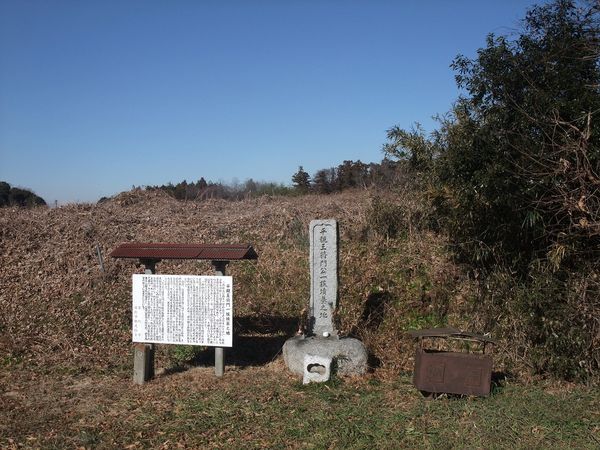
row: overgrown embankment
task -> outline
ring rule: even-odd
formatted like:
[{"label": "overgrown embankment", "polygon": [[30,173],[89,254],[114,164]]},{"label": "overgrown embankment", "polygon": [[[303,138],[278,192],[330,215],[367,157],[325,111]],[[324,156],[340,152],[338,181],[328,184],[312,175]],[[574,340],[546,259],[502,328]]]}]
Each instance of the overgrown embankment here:
[{"label": "overgrown embankment", "polygon": [[[129,376],[131,342],[131,274],[144,271],[133,262],[108,258],[109,252],[120,242],[252,243],[260,256],[257,261],[231,263],[227,271],[234,276],[236,329],[237,336],[253,333],[262,337],[252,342],[237,339],[237,358],[259,365],[275,357],[284,339],[300,328],[309,302],[308,223],[315,218],[336,218],[340,224],[340,295],[337,319],[341,333],[359,336],[372,354],[371,366],[399,372],[412,370],[413,344],[405,333],[410,329],[449,325],[480,332],[490,332],[497,339],[496,368],[516,375],[536,372],[530,357],[545,348],[543,341],[538,347],[531,346],[531,336],[523,335],[519,310],[513,315],[506,314],[507,301],[517,306],[522,298],[535,300],[536,292],[520,291],[510,282],[482,283],[452,260],[445,238],[425,227],[429,213],[420,195],[409,190],[394,193],[359,190],[337,194],[296,197],[266,197],[234,202],[219,200],[200,202],[180,202],[162,193],[133,190],[96,205],[70,205],[59,208],[3,209],[0,213],[0,310],[0,362],[9,371],[25,362],[37,370],[77,373],[93,370]],[[167,261],[158,264],[159,273],[211,274],[213,269],[208,262]],[[158,366],[167,367],[173,364],[173,346],[160,346]],[[176,360],[192,358],[196,353],[177,349]],[[105,272],[101,272],[95,245],[103,249]],[[573,328],[575,338],[587,330]],[[573,340],[573,346],[590,341]]]},{"label": "overgrown embankment", "polygon": [[[235,306],[239,332],[248,322],[268,324],[269,332],[293,333],[293,328],[277,329],[281,323],[299,323],[309,298],[308,223],[315,218],[336,218],[340,223],[340,307],[337,319],[342,332],[357,335],[363,339],[373,354],[373,365],[407,371],[411,367],[412,343],[404,336],[407,329],[441,324],[448,321],[456,325],[465,325],[463,306],[470,301],[469,282],[445,252],[443,239],[428,231],[416,231],[410,223],[411,213],[421,207],[412,195],[394,197],[395,207],[387,199],[373,201],[375,193],[362,190],[326,196],[316,195],[301,197],[267,197],[237,202],[222,201],[180,202],[160,193],[134,190],[97,205],[70,205],[55,209],[3,209],[0,217],[2,270],[0,306],[3,313],[0,318],[1,354],[4,364],[28,360],[34,365],[84,371],[92,369],[115,370],[130,364],[130,274],[143,271],[132,262],[112,259],[106,255],[120,242],[252,243],[260,256],[257,262],[233,262],[228,269],[235,279]],[[168,261],[158,264],[159,273],[211,274],[209,263]],[[398,228],[390,238],[386,208],[394,213]],[[105,272],[101,272],[95,246],[100,245],[104,256]]]}]

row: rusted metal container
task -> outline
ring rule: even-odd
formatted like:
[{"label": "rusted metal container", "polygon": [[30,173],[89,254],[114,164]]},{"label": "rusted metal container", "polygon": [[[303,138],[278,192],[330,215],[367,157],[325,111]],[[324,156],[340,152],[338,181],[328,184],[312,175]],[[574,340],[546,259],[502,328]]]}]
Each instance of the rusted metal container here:
[{"label": "rusted metal container", "polygon": [[[488,396],[491,388],[492,358],[490,354],[486,354],[486,347],[494,342],[489,338],[478,334],[461,331],[455,328],[439,328],[425,330],[409,331],[410,335],[419,340],[415,358],[415,366],[412,384],[426,395],[431,394],[443,393],[482,396]],[[451,351],[447,349],[425,348],[424,339],[433,340],[443,339],[447,342],[451,340],[456,340],[472,344],[479,348],[480,352],[476,353],[461,351]],[[469,348],[471,344],[463,346]]]}]

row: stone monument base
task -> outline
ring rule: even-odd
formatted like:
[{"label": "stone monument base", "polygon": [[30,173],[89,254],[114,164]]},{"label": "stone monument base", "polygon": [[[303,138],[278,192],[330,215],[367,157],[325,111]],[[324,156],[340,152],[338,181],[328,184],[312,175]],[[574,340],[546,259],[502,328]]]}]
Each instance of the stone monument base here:
[{"label": "stone monument base", "polygon": [[304,360],[306,355],[315,355],[326,358],[330,358],[334,361],[337,374],[342,376],[351,375],[359,375],[364,374],[367,370],[367,361],[368,355],[365,347],[361,341],[354,338],[320,337],[314,336],[310,337],[300,336],[296,336],[286,341],[283,347],[283,352],[284,360],[289,370],[295,374],[302,376],[305,374]]}]

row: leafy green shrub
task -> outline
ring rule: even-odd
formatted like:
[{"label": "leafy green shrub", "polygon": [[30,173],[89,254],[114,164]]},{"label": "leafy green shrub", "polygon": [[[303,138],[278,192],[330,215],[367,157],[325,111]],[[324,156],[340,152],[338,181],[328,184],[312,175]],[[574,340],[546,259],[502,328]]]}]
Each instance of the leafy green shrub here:
[{"label": "leafy green shrub", "polygon": [[445,145],[437,165],[440,184],[445,187],[447,221],[463,255],[493,266],[500,262],[526,273],[532,261],[543,260],[552,270],[577,265],[582,259],[593,260],[600,256],[600,191],[594,187],[600,185],[600,123],[596,119],[600,113],[600,67],[599,63],[600,12],[597,5],[582,9],[572,1],[558,0],[550,4],[531,9],[527,15],[521,35],[514,41],[491,35],[474,60],[460,56],[454,61],[457,83],[469,94],[458,102],[452,117],[442,129]]},{"label": "leafy green shrub", "polygon": [[482,293],[482,301],[478,306],[486,322],[484,327],[494,335],[504,337],[503,354],[509,358],[508,365],[525,362],[536,374],[550,373],[561,378],[580,381],[596,377],[600,361],[600,326],[597,321],[598,308],[597,303],[600,291],[597,273],[586,272],[572,275],[566,278],[545,272],[533,274],[531,281],[526,282],[505,271],[498,270],[488,276]]},{"label": "leafy green shrub", "polygon": [[[404,160],[420,173],[428,173],[434,188],[432,199],[438,222],[446,231],[458,256],[477,271],[482,288],[481,304],[488,328],[497,330],[513,359],[523,361],[535,371],[572,379],[597,377],[600,361],[596,350],[600,307],[597,278],[600,268],[600,113],[600,3],[556,0],[528,10],[520,35],[513,39],[490,35],[484,48],[479,49],[475,59],[458,56],[453,63],[458,86],[466,93],[456,103],[450,114],[440,120],[441,126],[429,139],[419,127],[410,131],[394,128],[387,133],[391,143],[384,147],[387,153]],[[509,350],[511,342],[519,348]]]}]

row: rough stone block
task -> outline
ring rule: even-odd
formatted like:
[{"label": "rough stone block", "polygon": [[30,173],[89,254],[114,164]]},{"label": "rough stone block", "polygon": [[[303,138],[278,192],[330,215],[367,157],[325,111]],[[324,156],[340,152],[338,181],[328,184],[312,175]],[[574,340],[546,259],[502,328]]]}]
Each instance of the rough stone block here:
[{"label": "rough stone block", "polygon": [[331,371],[332,359],[330,358],[317,355],[306,354],[304,357],[303,367],[304,365],[303,380],[303,384],[307,384],[313,382],[325,382],[329,380],[331,376]]},{"label": "rough stone block", "polygon": [[290,371],[300,376],[304,376],[305,367],[304,362],[305,355],[315,355],[324,358],[329,358],[334,362],[336,369],[336,373],[341,376],[352,375],[359,375],[364,374],[367,370],[367,362],[368,354],[362,342],[357,339],[351,338],[344,338],[330,337],[326,338],[315,336],[311,337],[297,336],[286,341],[283,348],[283,354],[285,362]]}]

